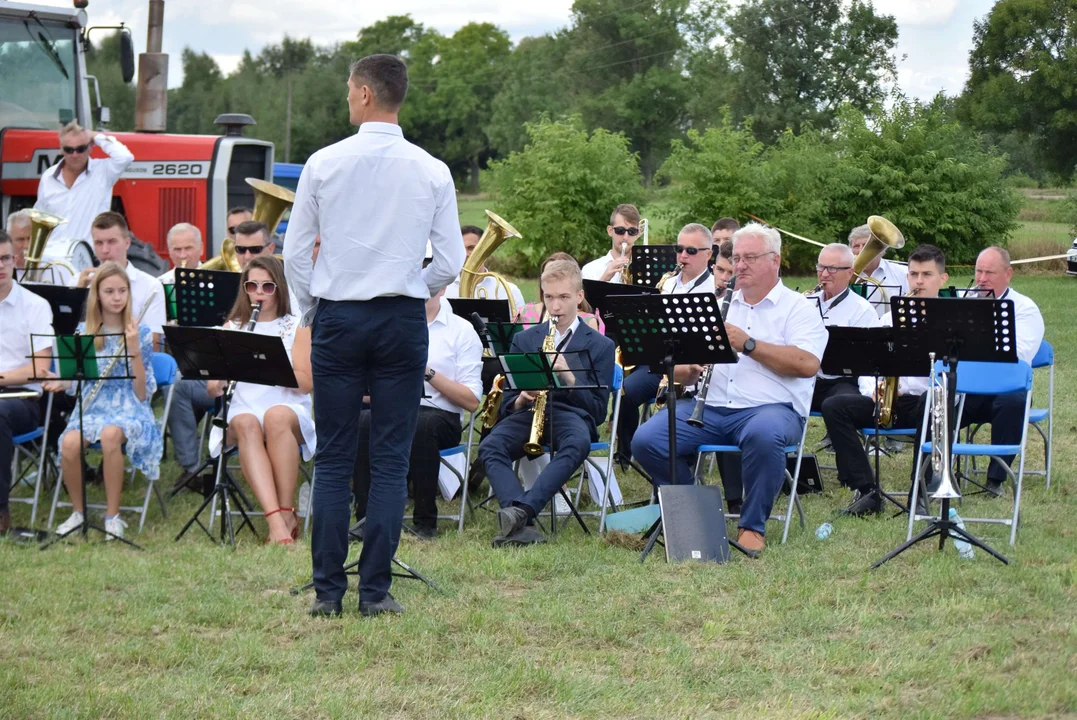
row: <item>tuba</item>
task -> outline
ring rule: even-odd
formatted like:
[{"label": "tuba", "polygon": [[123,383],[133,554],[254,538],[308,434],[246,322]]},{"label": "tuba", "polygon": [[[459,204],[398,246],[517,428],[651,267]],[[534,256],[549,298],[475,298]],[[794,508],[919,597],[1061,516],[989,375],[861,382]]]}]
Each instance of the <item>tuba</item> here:
[{"label": "tuba", "polygon": [[511,316],[515,318],[520,308],[515,307],[515,301],[505,278],[497,273],[480,270],[492,254],[509,238],[522,238],[522,235],[503,219],[487,209],[488,223],[478,243],[463,265],[460,275],[459,295],[462,299],[480,297],[475,294],[478,282],[485,277],[492,277],[502,286],[512,310]]},{"label": "tuba", "polygon": [[[270,234],[274,233],[284,215],[295,202],[295,193],[279,185],[257,178],[246,178],[246,183],[254,189],[255,199],[251,220],[265,224],[269,229]],[[241,269],[234,247],[234,240],[227,238],[222,242],[220,254],[202,264],[201,269],[216,270],[225,270],[239,273]]]},{"label": "tuba", "polygon": [[60,225],[67,223],[67,219],[38,210],[30,210],[31,226],[31,239],[25,253],[25,262],[23,280],[27,282],[43,282],[44,271],[54,266],[65,267],[74,277],[79,274],[75,268],[65,261],[56,259],[44,261],[43,257],[51,232]]}]

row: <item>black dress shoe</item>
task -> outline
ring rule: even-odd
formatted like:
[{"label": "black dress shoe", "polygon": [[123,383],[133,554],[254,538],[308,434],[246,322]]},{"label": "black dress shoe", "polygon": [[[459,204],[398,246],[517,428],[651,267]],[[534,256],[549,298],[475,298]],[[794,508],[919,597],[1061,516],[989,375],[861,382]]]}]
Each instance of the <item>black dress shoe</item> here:
[{"label": "black dress shoe", "polygon": [[998,498],[1002,496],[1003,492],[1003,481],[994,480],[989,478],[987,481],[985,488],[985,495],[989,498]]},{"label": "black dress shoe", "polygon": [[10,530],[11,527],[10,510],[2,510],[0,513],[0,536],[6,535]]},{"label": "black dress shoe", "polygon": [[521,507],[515,505],[499,509],[497,513],[497,520],[498,526],[501,536],[507,537],[512,535],[525,526],[529,518],[527,512]]},{"label": "black dress shoe", "polygon": [[494,538],[492,544],[494,548],[505,547],[520,547],[535,544],[539,544],[547,542],[547,538],[534,526],[525,525],[523,528],[507,536],[498,536]]},{"label": "black dress shoe", "polygon": [[389,592],[382,600],[375,602],[366,602],[360,601],[359,606],[360,613],[365,617],[371,617],[386,613],[396,614],[400,614],[404,612],[404,607],[397,602]]},{"label": "black dress shoe", "polygon": [[184,489],[197,492],[201,490],[201,477],[189,471],[185,471],[176,478],[173,485],[172,493],[176,493]]},{"label": "black dress shoe", "polygon": [[728,499],[727,502],[728,509],[728,513],[732,515],[740,515],[742,508],[742,499]]},{"label": "black dress shoe", "polygon": [[342,615],[342,601],[322,600],[316,600],[308,613],[313,617],[336,617]]},{"label": "black dress shoe", "polygon": [[429,527],[416,525],[413,529],[414,535],[421,540],[428,541],[436,540],[438,535],[436,527]]},{"label": "black dress shoe", "polygon": [[858,490],[855,492],[853,501],[847,508],[847,514],[857,517],[862,517],[877,514],[882,511],[882,499],[873,487],[868,489]]}]

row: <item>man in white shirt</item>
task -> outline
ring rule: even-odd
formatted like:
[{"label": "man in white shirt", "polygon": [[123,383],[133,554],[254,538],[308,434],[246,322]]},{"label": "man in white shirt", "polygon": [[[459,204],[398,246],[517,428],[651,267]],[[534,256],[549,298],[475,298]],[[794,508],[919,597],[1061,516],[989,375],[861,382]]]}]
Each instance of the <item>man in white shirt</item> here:
[{"label": "man in white shirt", "polygon": [[[49,369],[52,344],[52,311],[47,301],[14,282],[15,255],[10,237],[0,229],[0,344],[0,388],[10,391],[17,388],[23,388],[40,394],[40,385],[29,382],[31,377],[44,377]],[[12,480],[13,437],[33,430],[41,425],[40,398],[36,396],[28,398],[0,398],[0,537],[6,535],[10,528],[9,493]],[[32,334],[45,336],[31,338]]]},{"label": "man in white shirt", "polygon": [[[160,281],[134,266],[127,258],[127,250],[131,246],[127,223],[121,214],[109,211],[99,214],[93,221],[90,229],[95,254],[101,262],[113,261],[125,269],[131,284],[131,310],[136,322],[147,325],[153,334],[155,350],[159,350],[163,326],[166,322],[165,297],[164,288]],[[74,280],[73,287],[89,287],[96,269],[92,267],[83,270]]]},{"label": "man in white shirt", "polygon": [[[883,498],[876,493],[874,473],[859,434],[860,429],[874,426],[875,419],[876,393],[886,379],[882,378],[878,389],[874,377],[862,377],[859,381],[860,394],[832,396],[822,403],[821,411],[835,454],[839,482],[854,491],[854,498],[847,511],[851,514],[861,516],[880,512]],[[949,277],[945,270],[945,256],[936,246],[920,245],[909,257],[908,280],[917,297],[935,298]],[[925,393],[931,384],[928,377],[900,377],[898,381],[898,393],[892,408],[893,427],[920,428],[925,407]],[[880,326],[892,326],[892,317],[889,312],[881,319]]]},{"label": "man in white shirt", "polygon": [[[56,165],[45,171],[40,180],[35,208],[68,220],[50,234],[49,244],[68,239],[88,240],[91,234],[91,224],[98,215],[110,210],[113,186],[135,158],[129,149],[114,137],[86,130],[73,121],[60,130],[60,140],[64,158]],[[90,158],[93,145],[99,147],[109,156],[104,159]]]},{"label": "man in white shirt", "polygon": [[[455,315],[442,290],[426,302],[426,314],[429,337],[429,346],[424,395],[419,411],[417,428],[412,442],[408,478],[414,500],[413,529],[422,539],[434,539],[437,533],[437,504],[440,451],[460,444],[463,414],[478,409],[481,394],[482,344],[472,324]],[[356,457],[354,482],[355,510],[357,521],[365,518],[370,480],[370,463],[368,453],[358,453]],[[370,410],[364,410],[360,420],[359,440],[361,448],[369,445],[370,427]]]},{"label": "man in white shirt", "polygon": [[827,332],[816,307],[801,295],[785,287],[779,279],[781,240],[777,230],[752,222],[734,233],[733,264],[737,281],[724,323],[732,346],[739,355],[738,363],[716,365],[711,376],[702,429],[687,425],[695,403],[682,401],[677,406],[677,477],[669,478],[669,441],[667,409],[655,415],[637,431],[633,443],[633,454],[657,485],[694,483],[692,463],[698,447],[704,444],[734,444],[741,448],[745,496],[739,523],[739,543],[753,556],[765,547],[765,524],[785,478],[786,457],[784,446],[798,444],[809,412],[813,384],[827,340]]},{"label": "man in white shirt", "polygon": [[633,204],[620,204],[613,212],[606,231],[611,241],[611,250],[605,255],[585,264],[581,270],[583,279],[594,280],[616,283],[622,283],[621,273],[624,267],[630,264],[632,251],[640,231],[639,227],[641,218],[639,211]]},{"label": "man in white shirt", "polygon": [[[311,323],[315,414],[320,438],[313,503],[316,520],[312,540],[313,575],[317,597],[310,614],[317,616],[339,615],[347,581],[343,568],[347,555],[351,492],[361,405],[365,387],[370,391],[372,429],[369,447],[358,448],[370,458],[371,482],[359,568],[359,610],[364,616],[404,610],[390,595],[391,562],[399,541],[406,498],[408,462],[420,404],[429,346],[424,303],[457,277],[464,260],[454,182],[447,166],[404,139],[397,117],[407,91],[407,69],[402,60],[392,55],[371,55],[353,64],[347,84],[350,119],[359,132],[310,156],[299,181],[285,242],[285,262],[288,280],[305,323]],[[312,247],[319,233],[322,241],[317,266],[312,263]],[[432,247],[433,263],[422,268],[428,239]]]},{"label": "man in white shirt", "polygon": [[[493,277],[488,276],[481,279],[475,286],[475,297],[482,299],[508,299],[503,284]],[[482,229],[472,225],[461,226],[461,231],[466,258],[470,258],[482,235]],[[525,301],[521,291],[514,283],[506,281],[511,296],[510,312],[513,317],[523,308]],[[459,276],[446,288],[445,298],[458,298],[460,282]],[[479,268],[479,272],[489,272],[484,265]]]},{"label": "man in white shirt", "polygon": [[[1013,274],[1009,253],[1001,247],[992,246],[982,250],[976,261],[975,272],[976,287],[993,291],[995,299],[1008,299],[1014,303],[1016,341],[1018,358],[1030,364],[1038,351],[1045,332],[1044,322],[1038,306],[1032,299],[1018,292],[1010,286]],[[1024,392],[993,395],[966,396],[962,417],[962,426],[991,423],[991,443],[998,445],[1019,445],[1024,429],[1022,425],[1026,396]],[[1002,486],[1007,476],[1001,465],[992,460],[988,469],[987,482],[988,495],[998,497],[1002,492]],[[1008,464],[1013,462],[1014,456],[1001,456],[1002,460]]]},{"label": "man in white shirt", "polygon": [[[820,250],[816,266],[818,283],[818,290],[807,296],[809,300],[817,304],[825,325],[829,326],[866,328],[876,326],[880,320],[869,302],[851,290],[853,253],[846,244],[833,243]],[[830,397],[843,394],[859,395],[857,379],[853,377],[827,375],[821,371],[817,374],[811,407],[812,412],[819,411],[823,402]]]},{"label": "man in white shirt", "polygon": [[9,215],[7,219],[6,228],[12,243],[15,260],[15,268],[21,272],[25,267],[25,256],[32,237],[32,227],[31,210],[23,209]]},{"label": "man in white shirt", "polygon": [[[871,277],[884,286],[885,297],[877,287],[869,299],[880,318],[890,310],[890,304],[885,298],[908,294],[909,290],[908,270],[904,265],[884,259],[885,251],[865,267],[863,274]],[[873,234],[866,224],[854,228],[848,237],[848,243],[854,255],[858,255]]]},{"label": "man in white shirt", "polygon": [[174,225],[168,232],[166,240],[169,256],[174,267],[157,278],[161,283],[167,285],[175,284],[175,270],[180,267],[194,269],[200,267],[203,248],[201,232],[196,226],[184,222]]}]

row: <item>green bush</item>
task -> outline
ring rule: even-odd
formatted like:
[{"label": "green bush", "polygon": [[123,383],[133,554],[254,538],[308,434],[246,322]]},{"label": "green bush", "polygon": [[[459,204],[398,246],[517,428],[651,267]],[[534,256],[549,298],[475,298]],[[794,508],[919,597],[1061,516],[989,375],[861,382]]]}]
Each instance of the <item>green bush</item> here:
[{"label": "green bush", "polygon": [[609,240],[605,232],[611,211],[620,203],[638,203],[643,196],[638,157],[629,150],[629,140],[622,134],[599,129],[588,134],[579,116],[554,121],[547,119],[525,125],[530,140],[524,149],[490,165],[489,186],[493,194],[495,211],[519,231],[524,238],[509,241],[504,251],[518,257],[504,264],[532,273],[546,256],[562,250],[576,257],[582,264],[608,251]]}]

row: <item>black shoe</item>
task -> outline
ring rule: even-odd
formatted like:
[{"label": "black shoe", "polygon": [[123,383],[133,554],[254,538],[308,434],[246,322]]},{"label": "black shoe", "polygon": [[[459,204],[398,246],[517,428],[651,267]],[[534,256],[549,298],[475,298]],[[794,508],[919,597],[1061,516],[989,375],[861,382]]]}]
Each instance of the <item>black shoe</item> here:
[{"label": "black shoe", "polygon": [[467,480],[468,492],[470,496],[476,495],[479,491],[485,478],[485,473],[484,466],[476,460],[470,467]]},{"label": "black shoe", "polygon": [[882,511],[882,499],[873,487],[864,489],[859,489],[855,491],[853,500],[846,510],[846,513],[855,517],[862,517],[877,514]]},{"label": "black shoe", "polygon": [[536,527],[526,525],[522,528],[511,535],[494,537],[492,544],[494,548],[509,546],[510,547],[519,547],[548,542],[547,539]]},{"label": "black shoe", "polygon": [[615,455],[615,460],[622,473],[627,473],[631,468],[631,458],[626,454],[620,451]]},{"label": "black shoe", "polygon": [[413,527],[413,532],[415,536],[424,541],[432,541],[437,539],[438,535],[436,527],[430,527],[417,525]]},{"label": "black shoe", "polygon": [[202,486],[201,477],[189,471],[185,471],[176,478],[171,491],[174,495],[182,490],[187,490],[195,492],[201,492]]},{"label": "black shoe", "polygon": [[727,501],[728,513],[732,515],[739,515],[741,512],[743,503],[742,499],[729,499]]},{"label": "black shoe", "polygon": [[512,535],[525,526],[529,518],[527,512],[521,507],[513,505],[498,510],[497,515],[497,520],[498,526],[501,536],[507,537]]},{"label": "black shoe", "polygon": [[365,518],[359,520],[352,526],[348,529],[348,536],[349,542],[361,543],[363,542],[364,530],[363,532]]},{"label": "black shoe", "polygon": [[360,613],[365,617],[370,617],[386,613],[396,614],[400,614],[404,612],[404,608],[395,600],[391,594],[387,593],[385,597],[381,600],[376,602],[366,602],[360,601],[359,606]]},{"label": "black shoe", "polygon": [[995,480],[988,478],[985,488],[985,494],[990,498],[998,498],[1002,496],[1003,492],[1003,481]]},{"label": "black shoe", "polygon": [[11,530],[11,525],[10,510],[2,510],[0,513],[0,536],[6,535]]},{"label": "black shoe", "polygon": [[309,611],[310,616],[315,617],[339,617],[342,613],[342,606],[341,601],[321,600],[316,599],[313,605]]}]

